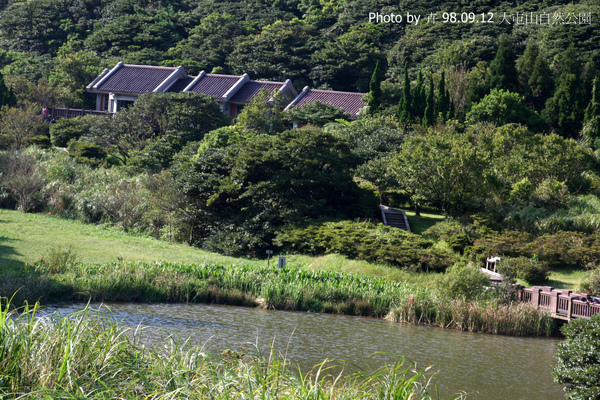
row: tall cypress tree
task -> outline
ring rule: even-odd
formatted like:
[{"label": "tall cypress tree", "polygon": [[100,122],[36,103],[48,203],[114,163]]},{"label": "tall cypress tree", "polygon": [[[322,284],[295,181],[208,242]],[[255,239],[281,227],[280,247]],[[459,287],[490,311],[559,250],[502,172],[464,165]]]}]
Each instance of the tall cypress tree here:
[{"label": "tall cypress tree", "polygon": [[448,119],[448,114],[450,107],[449,94],[445,86],[445,74],[442,70],[438,86],[438,96],[436,101],[435,114],[437,118],[438,114],[444,120]]},{"label": "tall cypress tree", "polygon": [[590,138],[595,139],[600,138],[600,78],[595,78],[593,83],[592,98],[586,109],[584,121],[584,124],[591,124],[585,134]]},{"label": "tall cypress tree", "polygon": [[399,122],[402,124],[407,124],[413,121],[413,117],[410,85],[408,74],[408,63],[406,63],[404,70],[404,75],[403,96],[399,108]]},{"label": "tall cypress tree", "polygon": [[531,90],[529,86],[529,81],[531,77],[540,52],[538,44],[532,40],[528,42],[523,56],[518,59],[517,64],[519,87],[519,93],[523,94],[529,103],[531,96]]},{"label": "tall cypress tree", "polygon": [[16,105],[16,98],[13,91],[12,92],[12,88],[9,90],[6,85],[4,79],[3,75],[0,72],[0,107],[5,106],[3,105],[14,106]]},{"label": "tall cypress tree", "polygon": [[425,112],[426,91],[425,84],[424,86],[422,71],[419,71],[418,74],[416,85],[413,91],[412,98],[412,104],[411,108],[414,117],[422,120]]},{"label": "tall cypress tree", "polygon": [[503,36],[500,41],[498,50],[494,59],[490,65],[488,87],[490,89],[502,89],[517,92],[518,88],[518,77],[516,67],[515,65],[516,57],[512,49],[512,45],[508,36]]},{"label": "tall cypress tree", "polygon": [[534,108],[538,112],[542,110],[548,98],[551,96],[554,89],[554,82],[545,54],[540,51],[537,56],[527,84],[529,92],[526,96],[526,99]]},{"label": "tall cypress tree", "polygon": [[545,109],[542,114],[550,123],[552,127],[556,132],[564,137],[577,137],[582,126],[585,105],[584,101],[585,95],[581,81],[581,65],[578,60],[577,54],[574,47],[571,46],[558,56],[558,69],[556,81],[555,80],[556,90],[553,96],[547,100]]},{"label": "tall cypress tree", "polygon": [[430,80],[429,88],[426,99],[426,105],[423,120],[423,126],[428,127],[435,123],[435,115],[434,92],[434,88],[433,77],[431,77]]},{"label": "tall cypress tree", "polygon": [[371,78],[370,84],[370,88],[368,102],[369,112],[372,114],[379,112],[381,108],[381,89],[382,73],[380,69],[379,61],[377,61],[376,66]]},{"label": "tall cypress tree", "polygon": [[552,127],[557,133],[566,138],[576,138],[582,126],[583,114],[583,107],[581,103],[583,96],[579,79],[576,75],[569,73],[565,73],[560,77],[554,96],[547,101],[546,106],[543,112],[543,116],[549,121]]}]

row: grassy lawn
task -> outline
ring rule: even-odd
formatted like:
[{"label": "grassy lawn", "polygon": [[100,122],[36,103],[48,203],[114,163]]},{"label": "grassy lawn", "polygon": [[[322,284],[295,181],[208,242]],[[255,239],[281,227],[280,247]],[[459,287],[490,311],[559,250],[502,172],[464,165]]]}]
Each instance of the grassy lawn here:
[{"label": "grassy lawn", "polygon": [[439,222],[443,221],[445,218],[442,214],[434,211],[427,210],[420,213],[420,216],[416,216],[415,212],[408,210],[404,210],[407,216],[412,232],[417,234],[421,234],[430,227]]},{"label": "grassy lawn", "polygon": [[[40,214],[25,214],[17,211],[0,210],[0,265],[32,263],[38,260],[53,246],[71,247],[79,261],[102,264],[122,259],[126,261],[163,261],[206,264],[237,265],[261,266],[266,264],[267,260],[230,257],[205,251],[192,247],[125,233],[119,229],[83,223]],[[350,259],[340,255],[332,254],[318,257],[299,255],[286,255],[288,265],[303,266],[315,270],[322,270],[347,273],[355,273],[393,280],[430,285],[436,280],[437,274],[413,273],[385,265]],[[272,265],[277,262],[277,255],[271,260]]]},{"label": "grassy lawn", "polygon": [[234,258],[207,252],[185,245],[172,243],[141,236],[129,235],[118,229],[78,222],[40,214],[26,214],[16,211],[0,210],[0,266],[12,263],[31,263],[39,260],[46,251],[53,246],[71,247],[80,261],[95,263],[105,263],[115,261],[121,258],[126,261],[152,261],[161,260],[173,262],[235,264],[264,264],[266,260],[254,260]]},{"label": "grassy lawn", "polygon": [[580,283],[584,278],[587,273],[587,270],[568,268],[557,270],[553,270],[548,280],[541,284],[536,286],[550,286],[559,289],[567,289],[575,291]]},{"label": "grassy lawn", "polygon": [[[0,210],[0,265],[32,263],[40,259],[53,246],[72,247],[79,261],[100,264],[119,260],[130,261],[162,261],[206,264],[264,266],[267,260],[229,257],[188,246],[125,233],[119,229],[83,223],[40,214],[26,214],[16,211]],[[434,285],[440,275],[433,273],[416,273],[385,265],[358,260],[352,260],[336,254],[315,257],[302,255],[286,255],[288,265],[304,266],[310,269],[347,273],[354,273],[430,287]],[[563,289],[575,290],[586,271],[566,269],[552,272],[549,280],[542,285]],[[424,213],[419,217],[409,216],[411,225],[422,231],[444,218],[440,215]],[[277,253],[270,263],[276,263]]]}]

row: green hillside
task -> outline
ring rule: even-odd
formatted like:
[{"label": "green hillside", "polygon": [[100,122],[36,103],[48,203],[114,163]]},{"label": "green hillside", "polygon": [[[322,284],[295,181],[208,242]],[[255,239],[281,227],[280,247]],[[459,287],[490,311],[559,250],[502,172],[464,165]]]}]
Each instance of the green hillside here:
[{"label": "green hillside", "polygon": [[[376,59],[388,65],[387,78],[392,82],[401,82],[403,66],[408,63],[414,78],[417,70],[433,72],[452,67],[471,69],[480,61],[491,63],[496,51],[500,34],[509,35],[518,56],[523,54],[528,41],[541,41],[549,61],[572,44],[576,46],[579,62],[600,62],[600,30],[597,23],[600,7],[596,1],[540,0],[517,1],[483,0],[469,2],[454,0],[363,0],[353,1],[269,0],[231,1],[209,0],[145,0],[74,1],[30,0],[0,2],[0,64],[18,96],[33,98],[38,96],[26,82],[37,84],[44,81],[46,103],[72,107],[93,106],[93,99],[85,94],[85,86],[105,67],[111,68],[119,61],[134,64],[174,66],[183,65],[191,75],[203,70],[234,74],[249,73],[254,79],[291,80],[298,90],[306,86],[366,92]],[[392,13],[402,15],[402,23],[380,23],[369,15],[388,15]],[[419,24],[407,24],[407,14],[420,16]],[[584,18],[591,15],[590,23]]]},{"label": "green hillside", "polygon": [[[78,260],[83,262],[103,264],[121,259],[126,262],[144,262],[161,261],[191,263],[203,263],[228,265],[266,266],[268,260],[230,257],[201,250],[195,247],[127,234],[120,229],[83,223],[40,214],[26,214],[16,211],[0,210],[0,267],[12,264],[32,263],[38,260],[51,248],[60,246],[65,248],[71,247]],[[288,264],[305,266],[312,269],[338,272],[359,273],[395,280],[407,280],[424,282],[432,279],[425,276],[410,274],[396,268],[357,260],[351,260],[339,255],[331,254],[320,257],[314,257],[298,255],[286,255]],[[271,265],[275,265],[276,259],[271,259]]]}]

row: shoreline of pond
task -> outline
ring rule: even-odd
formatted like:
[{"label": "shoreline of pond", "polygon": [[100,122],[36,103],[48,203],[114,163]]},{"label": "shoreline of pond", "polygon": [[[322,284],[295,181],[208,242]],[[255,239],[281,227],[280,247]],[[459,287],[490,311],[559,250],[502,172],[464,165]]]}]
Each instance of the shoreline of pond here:
[{"label": "shoreline of pond", "polygon": [[[489,335],[427,326],[395,323],[387,320],[352,316],[298,312],[218,305],[173,303],[169,304],[103,303],[102,307],[110,308],[112,317],[134,330],[143,327],[141,333],[147,343],[163,346],[169,343],[168,336],[175,335],[176,340],[189,340],[188,344],[218,355],[225,349],[229,354],[259,351],[268,353],[273,351],[294,364],[299,363],[303,372],[308,372],[316,364],[328,358],[352,375],[355,365],[362,371],[376,370],[382,365],[392,365],[402,354],[409,363],[415,362],[419,369],[430,366],[442,393],[448,394],[463,390],[469,393],[468,399],[522,398],[514,394],[546,393],[545,398],[558,400],[563,397],[560,385],[552,385],[551,368],[557,338],[515,337],[500,335]],[[70,303],[53,309],[65,313],[80,310],[87,303]],[[531,382],[531,373],[536,377],[537,382]],[[90,304],[94,309],[100,304]]]},{"label": "shoreline of pond", "polygon": [[492,301],[470,301],[455,299],[450,301],[437,297],[429,289],[361,275],[291,268],[280,270],[276,267],[270,268],[156,262],[145,263],[74,264],[49,271],[36,266],[15,269],[7,281],[14,287],[18,302],[42,300],[42,303],[69,301],[104,301],[150,303],[191,303],[222,304],[285,310],[385,318],[396,321],[476,332],[520,336],[555,336],[559,333],[557,325],[548,313],[523,303],[504,304]]}]

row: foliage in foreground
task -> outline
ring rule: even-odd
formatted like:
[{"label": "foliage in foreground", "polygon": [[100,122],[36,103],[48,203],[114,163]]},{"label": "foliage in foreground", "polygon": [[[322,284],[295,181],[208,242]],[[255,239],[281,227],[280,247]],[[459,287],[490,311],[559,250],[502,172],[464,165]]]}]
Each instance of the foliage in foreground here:
[{"label": "foliage in foreground", "polygon": [[[15,303],[25,300],[62,301],[87,301],[171,302],[212,303],[278,309],[390,318],[394,320],[488,333],[548,336],[554,334],[552,319],[545,311],[514,304],[491,291],[483,291],[476,299],[465,298],[460,290],[455,291],[456,296],[416,286],[354,274],[347,274],[325,271],[314,271],[292,266],[284,269],[260,267],[207,265],[158,262],[154,263],[137,263],[81,264],[46,267],[42,264],[20,268],[7,268],[0,272],[0,294],[11,293],[20,288]],[[447,279],[464,279],[464,275],[458,274]]]},{"label": "foliage in foreground", "polygon": [[600,315],[596,315],[589,319],[576,319],[563,326],[562,331],[567,340],[557,344],[557,352],[555,356],[558,360],[558,364],[552,369],[555,381],[565,385],[566,398],[571,400],[600,399]]},{"label": "foliage in foreground", "polygon": [[138,332],[125,329],[104,315],[88,308],[65,317],[59,315],[39,316],[38,306],[26,307],[18,314],[8,311],[8,305],[0,305],[0,398],[36,397],[41,398],[83,398],[92,399],[125,398],[168,399],[178,398],[201,399],[261,398],[302,399],[310,398],[327,399],[439,399],[436,389],[425,376],[426,371],[414,371],[414,365],[405,366],[402,359],[397,363],[371,373],[360,373],[349,376],[336,375],[330,372],[331,366],[324,361],[308,373],[297,372],[284,360],[272,355],[248,355],[225,352],[219,358],[205,354],[199,349],[170,339],[163,347],[148,347],[139,342]]}]

